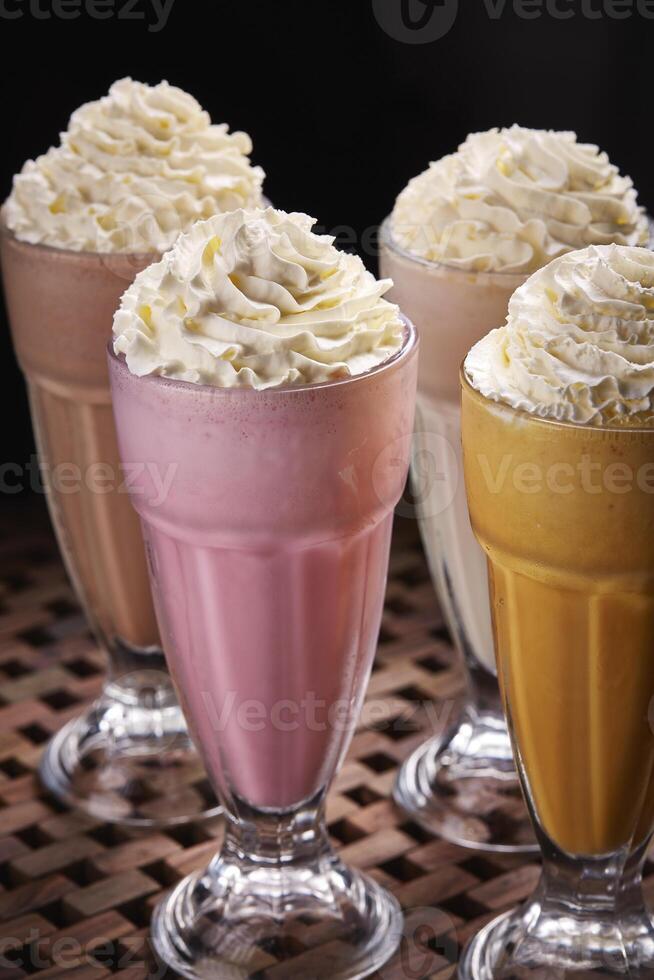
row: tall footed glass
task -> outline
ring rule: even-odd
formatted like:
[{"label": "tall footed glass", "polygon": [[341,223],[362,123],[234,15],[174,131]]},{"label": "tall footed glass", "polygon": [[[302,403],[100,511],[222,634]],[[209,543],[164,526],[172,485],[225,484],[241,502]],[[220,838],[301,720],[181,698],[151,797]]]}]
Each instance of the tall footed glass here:
[{"label": "tall footed glass", "polygon": [[563,977],[575,972],[643,978],[654,976],[654,924],[643,899],[641,874],[654,823],[654,657],[654,428],[585,426],[539,419],[485,399],[464,378],[462,415],[465,475],[472,526],[489,560],[491,602],[500,681],[519,769],[545,865],[538,890],[522,907],[490,923],[470,943],[459,966],[461,978]]},{"label": "tall footed glass", "polygon": [[206,870],[186,878],[158,908],[152,925],[155,948],[163,960],[183,977],[249,977],[270,966],[278,977],[349,978],[366,976],[390,957],[400,939],[401,913],[395,900],[370,879],[344,865],[330,846],[324,822],[325,793],[351,741],[375,652],[383,605],[393,513],[406,477],[414,411],[417,351],[414,329],[408,325],[402,351],[370,373],[335,382],[264,390],[215,388],[131,374],[122,360],[109,355],[121,455],[126,463],[150,459],[175,473],[163,502],[146,471],[133,487],[133,500],[142,520],[151,558],[152,581],[166,652],[194,736],[226,813],[225,844]]},{"label": "tall footed glass", "polygon": [[65,725],[47,745],[39,768],[43,782],[60,798],[102,819],[142,826],[175,824],[216,810],[216,801],[206,802],[204,770],[190,740],[161,651],[140,529],[126,490],[131,475],[120,469],[106,363],[106,348],[114,312],[126,287],[152,256],[77,253],[24,243],[4,229],[0,235],[4,287],[15,350],[27,383],[34,426],[50,512],[66,567],[96,637],[108,656],[108,677],[101,696],[86,712]]},{"label": "tall footed glass", "polygon": [[453,842],[478,849],[505,852],[533,852],[536,846],[520,790],[496,678],[485,558],[470,528],[462,471],[459,367],[469,348],[491,329],[504,322],[511,293],[524,281],[525,276],[499,273],[472,273],[421,259],[402,250],[394,240],[389,218],[382,225],[380,263],[382,275],[393,279],[394,287],[390,295],[416,324],[421,334],[415,443],[410,471],[420,530],[436,592],[465,674],[466,694],[462,709],[451,727],[418,747],[401,768],[394,792],[395,800],[421,824]]}]

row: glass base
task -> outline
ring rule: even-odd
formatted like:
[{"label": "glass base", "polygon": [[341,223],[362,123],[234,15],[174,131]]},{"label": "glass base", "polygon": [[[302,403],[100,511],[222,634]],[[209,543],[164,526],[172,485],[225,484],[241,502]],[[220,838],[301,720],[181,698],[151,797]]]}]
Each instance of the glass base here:
[{"label": "glass base", "polygon": [[221,811],[208,784],[204,768],[189,738],[181,709],[176,704],[161,709],[143,708],[114,699],[106,693],[84,714],[68,722],[49,742],[42,757],[39,771],[42,782],[58,799],[103,821],[143,828],[172,826],[219,815]]},{"label": "glass base", "polygon": [[204,872],[198,872],[184,879],[156,909],[151,926],[155,951],[161,960],[182,977],[202,980],[219,977],[231,980],[268,976],[288,978],[310,977],[315,980],[353,980],[371,975],[395,953],[401,938],[403,919],[398,902],[374,881],[342,864],[330,850],[316,862],[274,866],[250,865],[236,854],[222,852]]},{"label": "glass base", "polygon": [[546,911],[537,897],[520,908],[502,915],[485,926],[465,947],[458,969],[459,980],[564,980],[569,977],[580,978],[590,974],[596,980],[602,977],[627,976],[632,980],[651,980],[654,975],[654,923],[644,909],[622,918],[613,911],[599,912],[592,910],[577,916],[563,907],[556,912]]},{"label": "glass base", "polygon": [[461,846],[491,852],[525,854],[537,854],[538,850],[514,766],[509,736],[504,719],[489,713],[480,714],[467,705],[454,729],[441,736],[433,737],[418,748],[402,766],[393,791],[395,802],[417,822],[431,832]]}]

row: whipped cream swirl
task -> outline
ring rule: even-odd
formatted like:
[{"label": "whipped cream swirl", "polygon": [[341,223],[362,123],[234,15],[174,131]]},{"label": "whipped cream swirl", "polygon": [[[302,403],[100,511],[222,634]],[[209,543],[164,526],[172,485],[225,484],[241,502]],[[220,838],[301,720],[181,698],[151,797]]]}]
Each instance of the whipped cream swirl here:
[{"label": "whipped cream swirl", "polygon": [[357,256],[338,251],[331,236],[312,233],[313,219],[304,214],[282,212],[271,208],[221,214],[193,226],[160,261],[141,272],[124,295],[114,320],[114,352],[125,355],[129,369],[138,376],[153,374],[213,386],[265,388],[280,385],[315,383],[362,374],[373,368],[400,349],[404,330],[397,308],[381,297],[392,285],[390,280],[377,281]]},{"label": "whipped cream swirl", "polygon": [[530,277],[512,296],[506,325],[491,332],[473,347],[465,361],[466,374],[473,386],[488,398],[541,417],[591,425],[654,424],[654,254],[647,249],[612,245],[591,247],[564,255]]},{"label": "whipped cream swirl", "polygon": [[565,252],[595,244],[644,245],[648,239],[648,223],[630,178],[623,175],[595,145],[578,143],[575,133],[532,130],[516,126],[469,135],[457,152],[431,164],[429,168],[411,181],[397,199],[390,223],[395,241],[408,252],[431,261],[439,261],[469,271],[488,271],[529,274]]},{"label": "whipped cream swirl", "polygon": [[179,233],[195,222],[217,212],[260,205],[263,170],[250,164],[251,140],[244,132],[229,133],[227,125],[215,125],[192,96],[164,81],[153,87],[125,78],[113,84],[108,95],[74,111],[60,145],[24,165],[3,208],[3,220],[20,240],[76,251],[161,253],[171,246]]}]

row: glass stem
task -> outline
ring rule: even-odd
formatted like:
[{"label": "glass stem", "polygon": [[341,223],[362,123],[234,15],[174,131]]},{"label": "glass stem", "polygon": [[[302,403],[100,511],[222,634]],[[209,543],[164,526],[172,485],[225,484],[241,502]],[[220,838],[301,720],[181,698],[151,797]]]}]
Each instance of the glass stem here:
[{"label": "glass stem", "polygon": [[137,707],[145,710],[160,711],[177,708],[177,697],[166,665],[164,653],[159,647],[136,648],[117,638],[111,644],[107,644],[108,660],[108,675],[104,690],[104,697],[120,702],[126,708]]},{"label": "glass stem", "polygon": [[108,656],[108,674],[98,705],[99,710],[113,734],[115,751],[133,751],[163,758],[167,752],[169,759],[186,757],[192,748],[183,713],[161,649],[157,647],[137,648],[115,638],[111,644],[106,644]]},{"label": "glass stem", "polygon": [[595,970],[599,965],[609,973],[627,972],[645,962],[651,963],[654,952],[654,926],[645,903],[642,885],[642,871],[649,841],[645,841],[631,853],[625,849],[611,856],[573,857],[564,854],[540,833],[544,861],[542,878],[534,896],[522,912],[526,933],[522,950],[542,949],[536,959],[567,963],[577,969],[591,962]]},{"label": "glass stem", "polygon": [[326,830],[324,812],[324,792],[294,811],[267,811],[256,809],[241,801],[232,800],[226,811],[225,837],[220,857],[224,861],[238,863],[243,870],[259,867],[289,871],[297,867],[316,865],[333,853]]},{"label": "glass stem", "polygon": [[543,846],[542,898],[549,908],[553,910],[558,907],[568,915],[576,909],[583,916],[609,913],[618,919],[622,916],[644,911],[645,906],[642,888],[642,871],[647,849],[647,841],[631,854],[621,851],[608,858],[604,855],[596,858],[575,858],[563,854],[548,841]]},{"label": "glass stem", "polygon": [[467,668],[466,674],[468,698],[469,702],[473,705],[479,715],[486,715],[498,718],[505,728],[503,707],[497,677],[492,674],[471,655],[466,656],[464,651],[464,657]]}]

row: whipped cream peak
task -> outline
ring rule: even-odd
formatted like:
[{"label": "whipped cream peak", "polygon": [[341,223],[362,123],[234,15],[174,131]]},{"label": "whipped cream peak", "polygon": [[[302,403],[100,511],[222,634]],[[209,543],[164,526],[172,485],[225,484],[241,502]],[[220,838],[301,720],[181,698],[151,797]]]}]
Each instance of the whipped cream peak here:
[{"label": "whipped cream peak", "polygon": [[314,218],[268,208],[222,213],[192,227],[160,261],[140,273],[123,297],[114,320],[114,351],[125,356],[129,369],[138,376],[153,374],[191,382],[222,387],[267,388],[273,386],[317,383],[366,373],[397,352],[403,341],[403,324],[397,308],[382,297],[392,285],[391,280],[376,280],[358,257],[338,250],[332,237],[313,233]]},{"label": "whipped cream peak", "polygon": [[15,175],[12,191],[3,208],[3,220],[20,240],[75,251],[145,253],[164,253],[190,225],[217,212],[260,205],[264,171],[250,164],[251,141],[247,133],[230,132],[226,124],[212,124],[209,115],[191,95],[163,81],[153,87],[126,77],[114,83],[107,96],[82,106],[72,114],[67,131],[60,135],[60,144],[33,161],[27,161],[20,174]]},{"label": "whipped cream peak", "polygon": [[467,270],[529,274],[566,252],[592,244],[644,245],[648,239],[648,222],[629,177],[623,176],[596,145],[579,143],[574,133],[534,130],[516,126],[471,134],[455,153],[431,164],[426,171],[412,179],[397,199],[391,220],[393,238],[407,252],[430,261],[440,262]]},{"label": "whipped cream peak", "polygon": [[543,418],[593,425],[654,425],[654,253],[645,248],[605,245],[568,253],[532,275],[511,297],[506,325],[492,331],[472,348],[465,361],[465,372],[471,384],[486,397]]}]

